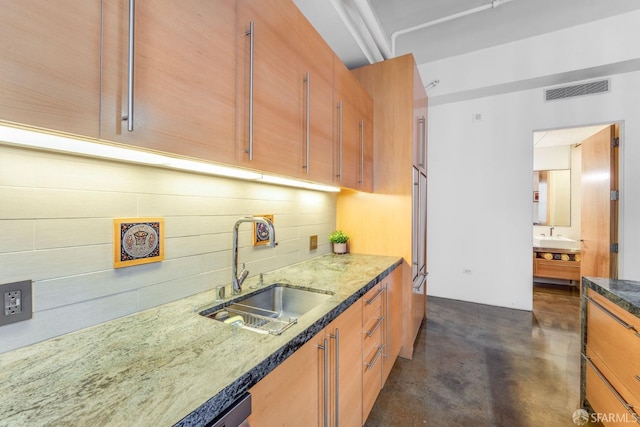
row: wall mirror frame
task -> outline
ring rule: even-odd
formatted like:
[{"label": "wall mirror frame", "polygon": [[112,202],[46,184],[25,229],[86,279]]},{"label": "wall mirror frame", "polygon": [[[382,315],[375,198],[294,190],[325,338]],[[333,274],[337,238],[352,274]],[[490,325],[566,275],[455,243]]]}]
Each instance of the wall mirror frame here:
[{"label": "wall mirror frame", "polygon": [[569,227],[571,224],[571,169],[561,169],[559,170],[542,170],[533,172],[533,225],[546,226],[558,226]]}]

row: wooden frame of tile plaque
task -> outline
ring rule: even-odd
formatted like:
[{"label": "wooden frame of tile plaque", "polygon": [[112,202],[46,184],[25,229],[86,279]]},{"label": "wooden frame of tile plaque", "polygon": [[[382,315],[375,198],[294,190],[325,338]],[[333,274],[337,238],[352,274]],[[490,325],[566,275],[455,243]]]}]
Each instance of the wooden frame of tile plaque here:
[{"label": "wooden frame of tile plaque", "polygon": [[164,257],[164,218],[116,218],[113,223],[114,225],[114,268],[118,268],[162,261]]}]

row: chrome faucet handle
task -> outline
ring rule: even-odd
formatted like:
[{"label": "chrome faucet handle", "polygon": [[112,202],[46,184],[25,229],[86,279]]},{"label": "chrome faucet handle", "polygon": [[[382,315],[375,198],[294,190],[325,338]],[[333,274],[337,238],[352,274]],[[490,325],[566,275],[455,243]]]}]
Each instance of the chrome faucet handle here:
[{"label": "chrome faucet handle", "polygon": [[259,275],[259,281],[258,286],[263,286],[264,284],[264,275],[265,274],[261,273]]}]

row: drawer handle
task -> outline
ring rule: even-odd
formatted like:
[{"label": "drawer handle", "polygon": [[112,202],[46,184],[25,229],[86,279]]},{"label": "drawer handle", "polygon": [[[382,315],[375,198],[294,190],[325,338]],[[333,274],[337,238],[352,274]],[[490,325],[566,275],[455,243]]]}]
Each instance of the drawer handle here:
[{"label": "drawer handle", "polygon": [[635,376],[634,374],[634,378],[638,381],[640,382],[640,376],[636,374]]},{"label": "drawer handle", "polygon": [[634,331],[637,336],[640,337],[640,335],[634,326],[627,323],[621,319],[605,307],[590,297],[585,295],[584,298],[595,305],[621,325],[626,329]]},{"label": "drawer handle", "polygon": [[379,317],[377,322],[373,329],[370,331],[365,331],[366,334],[370,337],[373,335],[380,326],[382,323],[384,319],[384,317]]},{"label": "drawer handle", "polygon": [[634,410],[632,406],[627,403],[624,399],[610,383],[592,361],[590,357],[584,354],[581,354],[585,360],[591,367],[597,375],[603,382],[611,392],[616,398],[631,415],[636,422],[640,424],[640,417]]},{"label": "drawer handle", "polygon": [[385,346],[381,345],[377,347],[378,349],[372,360],[370,362],[366,364],[367,368],[368,369],[372,369],[375,365],[376,364],[378,359],[380,356],[384,347]]},{"label": "drawer handle", "polygon": [[379,289],[377,293],[374,297],[369,300],[365,301],[367,305],[371,305],[383,292],[383,289]]}]

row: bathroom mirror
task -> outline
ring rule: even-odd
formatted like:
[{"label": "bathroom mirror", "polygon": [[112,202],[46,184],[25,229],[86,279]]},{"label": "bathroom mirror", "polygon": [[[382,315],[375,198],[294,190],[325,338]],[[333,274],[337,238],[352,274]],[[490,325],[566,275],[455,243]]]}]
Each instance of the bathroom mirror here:
[{"label": "bathroom mirror", "polygon": [[568,169],[564,170],[548,170],[534,171],[533,176],[534,185],[533,188],[533,225],[561,226],[570,226],[571,220],[571,171]]}]

